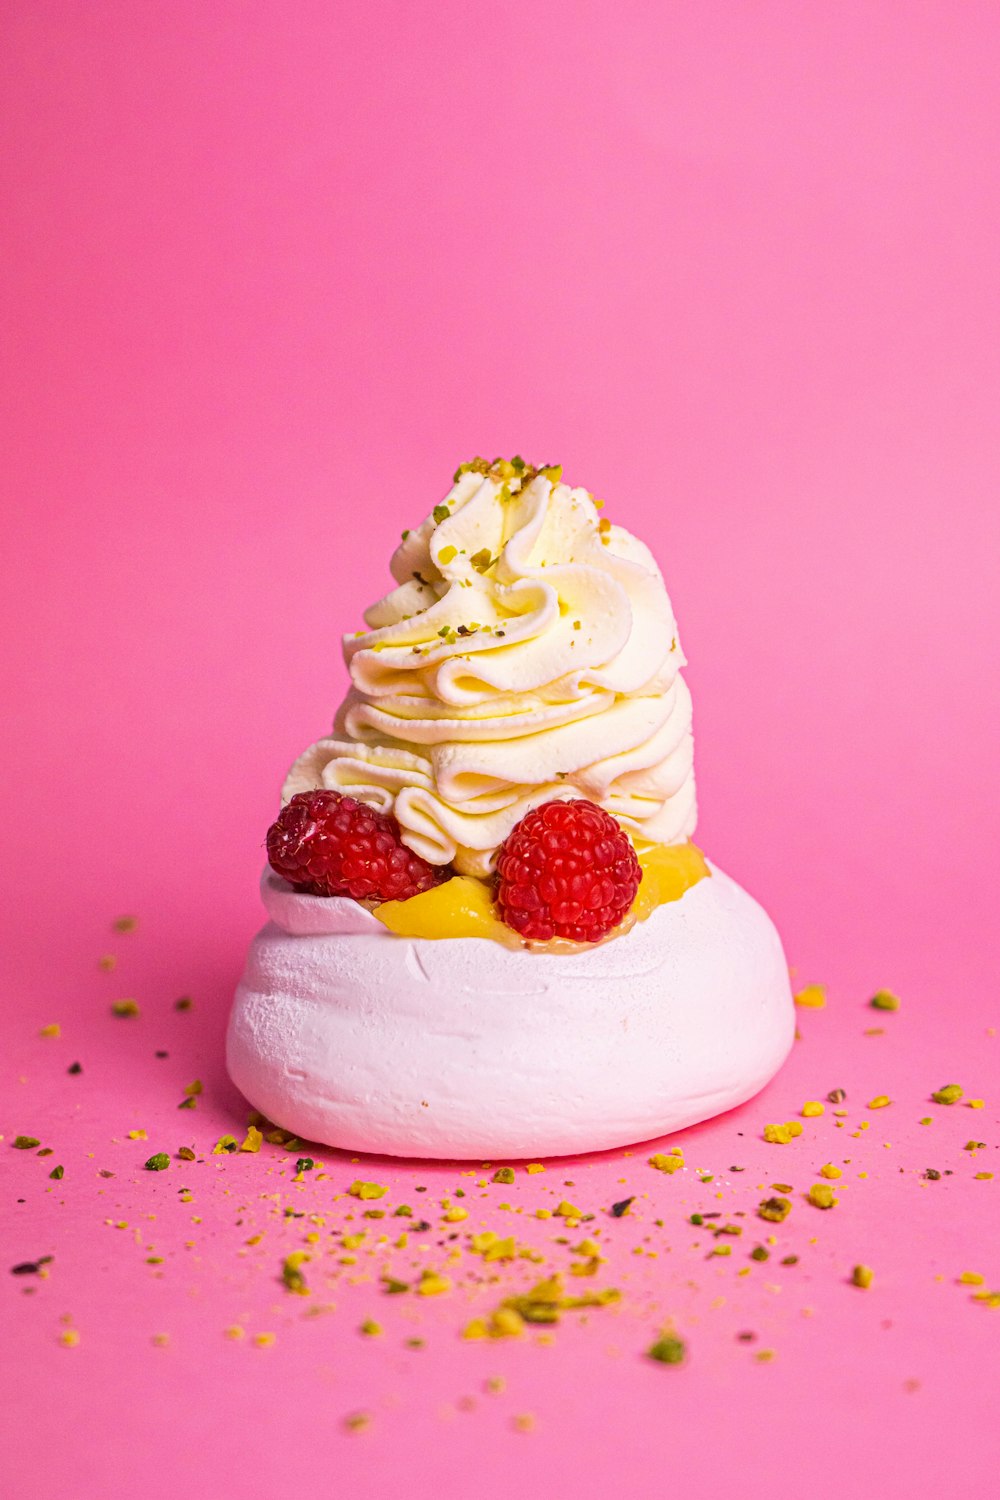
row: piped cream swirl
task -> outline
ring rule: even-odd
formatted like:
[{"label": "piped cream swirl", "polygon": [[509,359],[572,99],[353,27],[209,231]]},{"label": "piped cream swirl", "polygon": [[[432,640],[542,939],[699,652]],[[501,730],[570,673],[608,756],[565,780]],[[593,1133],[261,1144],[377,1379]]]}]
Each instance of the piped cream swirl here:
[{"label": "piped cream swirl", "polygon": [[419,528],[406,534],[390,565],[398,586],[364,614],[368,630],[343,640],[351,687],[336,716],[332,737],[319,740],[294,763],[284,786],[283,799],[322,785],[350,794],[396,815],[405,844],[434,864],[453,863],[460,874],[488,875],[500,845],[526,811],[555,797],[586,797],[607,808],[638,840],[672,844],[690,837],[696,824],[690,694],[679,671],[685,663],[663,578],[647,548],[625,530],[601,520],[590,494],[537,473],[524,486],[495,472],[462,472],[448,495]]}]

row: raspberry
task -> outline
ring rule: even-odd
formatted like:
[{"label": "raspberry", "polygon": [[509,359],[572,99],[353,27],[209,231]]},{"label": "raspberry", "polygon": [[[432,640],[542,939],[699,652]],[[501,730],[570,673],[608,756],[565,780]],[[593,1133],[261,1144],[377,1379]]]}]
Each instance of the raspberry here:
[{"label": "raspberry", "polygon": [[353,798],[331,790],[322,789],[298,794],[291,798],[267,833],[268,861],[275,872],[301,892],[321,896],[350,896],[359,900],[405,900],[436,885],[445,873],[402,845],[396,820]]},{"label": "raspberry", "polygon": [[525,938],[545,941],[557,937],[580,942],[598,942],[622,920],[634,901],[642,875],[634,849],[618,821],[589,800],[555,800],[530,811],[516,826],[502,847],[498,860],[497,902],[502,920]]}]

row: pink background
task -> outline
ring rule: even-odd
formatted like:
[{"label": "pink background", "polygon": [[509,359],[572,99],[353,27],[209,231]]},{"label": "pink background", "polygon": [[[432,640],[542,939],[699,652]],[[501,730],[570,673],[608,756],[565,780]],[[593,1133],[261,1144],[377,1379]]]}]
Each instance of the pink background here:
[{"label": "pink background", "polygon": [[[68,1174],[57,1188],[33,1155],[0,1149],[6,1262],[54,1252],[52,1275],[31,1290],[3,1275],[7,1496],[270,1495],[336,1482],[362,1494],[568,1493],[573,1483],[658,1494],[669,1478],[769,1495],[874,1492],[919,1495],[981,1482],[995,1470],[995,1318],[953,1283],[969,1267],[999,1286],[997,1187],[960,1148],[970,1133],[997,1144],[997,594],[1000,373],[999,15],[993,4],[528,4],[6,0],[0,49],[6,235],[2,276],[4,767],[0,1131],[50,1137]],[[749,1164],[725,1191],[748,1210],[772,1176],[804,1188],[834,1145],[830,1113],[785,1151],[759,1142],[760,1125],[843,1083],[853,1106],[883,1090],[895,1104],[854,1147],[856,1181],[835,1214],[797,1205],[787,1238],[811,1268],[741,1281],[679,1227],[701,1191],[618,1155],[566,1168],[598,1206],[627,1181],[668,1209],[673,1255],[639,1261],[626,1222],[606,1230],[626,1300],[544,1346],[461,1344],[464,1292],[400,1313],[382,1341],[355,1335],[376,1293],[343,1287],[330,1319],[305,1320],[272,1279],[287,1238],[240,1260],[231,1196],[287,1188],[287,1157],[208,1158],[189,1174],[200,1205],[196,1249],[170,1180],[135,1171],[149,1148],[122,1140],[132,1125],[207,1147],[244,1117],[219,1061],[226,1006],[253,926],[262,839],[287,762],[326,727],[343,685],[338,636],[386,585],[390,547],[440,497],[459,458],[514,451],[560,463],[657,551],[678,611],[695,702],[702,845],[769,906],[800,976],[829,983],[831,1007],[803,1017],[803,1044],[764,1099],[688,1136],[689,1160],[714,1172]],[[668,1312],[690,1338],[690,1366],[663,1370],[640,1356]],[[161,1277],[104,1217],[135,1223],[151,1212],[169,1254]],[[371,1164],[397,1191],[454,1189],[455,1169]],[[932,1161],[926,1094],[955,1075],[988,1108],[937,1112]],[[225,1342],[220,1329],[241,1315],[280,1334],[270,1351]],[[905,999],[878,1039],[864,998],[885,983]],[[879,1285],[863,1294],[843,1284],[855,1259],[878,1261]],[[180,1088],[196,1073],[206,1084],[199,1114],[175,1115]],[[141,999],[136,1023],[111,1022],[106,1004],[123,992]],[[765,1367],[734,1336],[746,1326],[779,1356]],[[325,1152],[331,1184],[341,1192],[355,1169]],[[546,1201],[538,1178],[518,1181],[525,1210]],[[138,933],[112,938],[111,918],[138,912]],[[353,1409],[375,1414],[370,1433],[341,1430]],[[78,1349],[58,1345],[64,1315],[82,1330]],[[407,1317],[419,1321],[427,1349],[406,1350]],[[508,1395],[482,1396],[484,1376],[504,1372]],[[919,1174],[934,1162],[955,1175],[929,1186]],[[531,1410],[537,1430],[514,1432],[510,1414]],[[197,997],[189,1017],[170,1010],[181,991]]]}]

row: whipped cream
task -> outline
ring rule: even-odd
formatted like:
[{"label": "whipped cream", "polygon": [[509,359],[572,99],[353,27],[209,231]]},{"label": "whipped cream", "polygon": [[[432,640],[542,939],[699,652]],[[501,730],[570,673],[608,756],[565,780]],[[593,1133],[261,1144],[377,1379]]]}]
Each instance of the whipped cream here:
[{"label": "whipped cream", "polygon": [[343,640],[351,687],[335,718],[333,736],[317,741],[294,763],[283,789],[283,800],[322,785],[356,797],[396,816],[404,843],[428,861],[483,878],[493,870],[499,846],[528,810],[556,797],[586,797],[612,813],[639,842],[674,843],[690,838],[696,822],[690,694],[679,671],[685,663],[670,602],[659,569],[647,548],[627,531],[602,519],[588,491],[561,483],[558,471],[517,470],[508,464],[461,470],[452,489],[420,527],[406,534],[390,565],[397,587],[365,613],[366,630]]}]

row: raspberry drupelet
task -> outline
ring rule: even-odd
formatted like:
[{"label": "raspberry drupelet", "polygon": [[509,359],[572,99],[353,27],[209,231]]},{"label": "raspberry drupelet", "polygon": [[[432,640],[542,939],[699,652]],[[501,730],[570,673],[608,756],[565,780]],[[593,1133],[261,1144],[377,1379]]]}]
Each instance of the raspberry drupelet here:
[{"label": "raspberry drupelet", "polygon": [[496,899],[501,919],[526,939],[546,941],[556,937],[579,942],[598,942],[620,923],[633,904],[643,873],[629,838],[615,818],[588,800],[553,800],[531,811],[518,823],[501,848],[497,866],[498,877]]},{"label": "raspberry drupelet", "polygon": [[405,900],[437,885],[446,872],[422,859],[402,843],[396,820],[355,799],[332,790],[320,789],[293,796],[267,833],[267,853],[272,870],[301,892],[321,896],[348,896],[358,900]]}]

